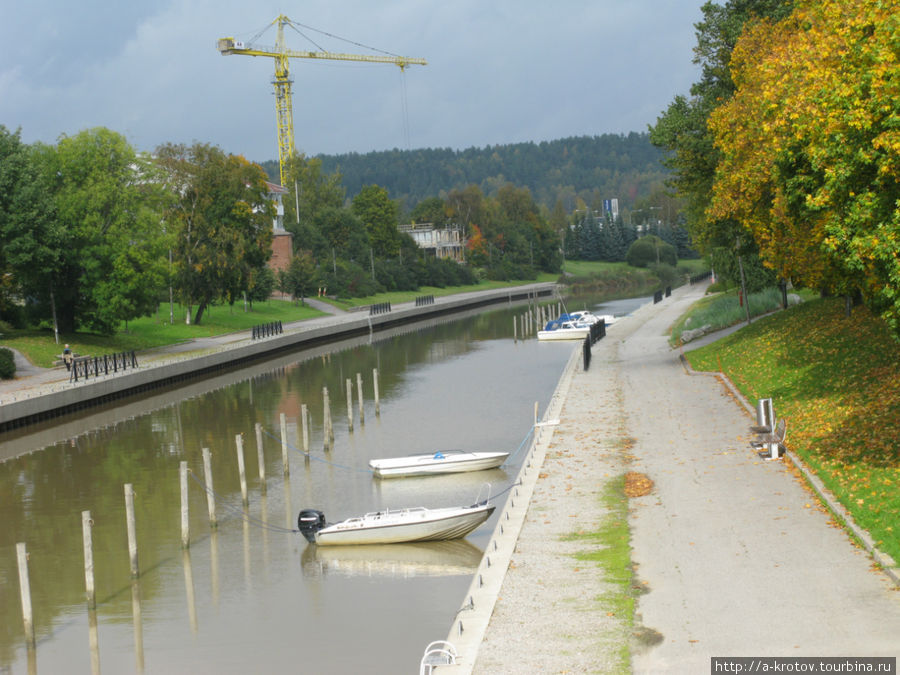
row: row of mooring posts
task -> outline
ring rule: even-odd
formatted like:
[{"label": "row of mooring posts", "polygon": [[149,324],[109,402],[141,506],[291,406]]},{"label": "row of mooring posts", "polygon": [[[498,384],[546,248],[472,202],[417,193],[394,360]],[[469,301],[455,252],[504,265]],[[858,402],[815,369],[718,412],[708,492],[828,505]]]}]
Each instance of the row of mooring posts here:
[{"label": "row of mooring posts", "polygon": [[523,339],[531,335],[536,335],[538,331],[542,330],[546,323],[560,315],[562,311],[561,303],[547,305],[535,305],[531,307],[522,315],[513,317],[513,326],[514,340]]},{"label": "row of mooring posts", "polygon": [[[143,672],[142,630],[140,626],[140,593],[138,583],[140,575],[134,504],[135,493],[132,484],[124,484],[127,537],[132,588],[137,671]],[[89,615],[89,638],[91,651],[92,673],[100,673],[92,531],[94,522],[88,509],[82,512],[84,568],[86,602]],[[26,543],[21,542],[16,545],[23,623],[29,664],[28,673],[36,673],[35,632]],[[181,461],[179,475],[181,510],[181,544],[186,556],[190,547],[189,484],[190,470],[186,461]],[[212,456],[209,448],[202,448],[203,486],[205,491],[210,528],[214,533],[218,526],[212,470]],[[280,413],[280,441],[286,498],[285,511],[287,529],[293,529],[293,517],[288,480],[290,472],[286,415]],[[245,511],[250,506],[245,462],[243,434],[237,434],[235,440],[242,504]],[[262,424],[256,422],[255,429],[259,475],[260,494],[265,497],[267,490]],[[323,391],[324,415],[323,446],[326,451],[333,449],[334,439],[327,386]],[[308,406],[304,403],[301,407],[301,436],[303,449],[308,464],[310,443]],[[357,372],[357,387],[360,423],[364,424],[363,378]],[[376,416],[380,416],[380,400],[377,368],[373,370],[373,384]],[[353,430],[351,381],[347,379],[348,425]],[[185,575],[188,592],[192,593],[193,584],[189,566],[185,563]],[[192,616],[191,625],[196,625],[196,618]]]}]

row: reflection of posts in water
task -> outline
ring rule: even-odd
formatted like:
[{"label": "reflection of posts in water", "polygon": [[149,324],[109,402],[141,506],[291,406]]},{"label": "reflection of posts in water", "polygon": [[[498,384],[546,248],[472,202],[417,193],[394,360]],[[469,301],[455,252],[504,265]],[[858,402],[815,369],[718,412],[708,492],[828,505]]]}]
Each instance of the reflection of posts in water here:
[{"label": "reflection of posts in water", "polygon": [[309,462],[309,413],[307,404],[302,404],[301,407],[302,429],[303,439],[303,449],[306,454],[306,461]]},{"label": "reflection of posts in water", "polygon": [[268,518],[267,509],[267,497],[264,492],[260,497],[260,517],[262,530],[263,544],[263,556],[265,567],[268,568],[269,556]]},{"label": "reflection of posts in water", "polygon": [[91,657],[91,669],[92,675],[100,675],[99,637],[98,630],[98,623],[95,609],[88,609],[89,627],[89,641]]},{"label": "reflection of posts in water", "polygon": [[259,470],[260,490],[261,494],[265,495],[267,490],[265,466],[265,460],[263,446],[262,428],[261,424],[257,422],[255,425],[255,431],[257,447],[258,462]]},{"label": "reflection of posts in water", "polygon": [[132,593],[132,608],[134,632],[135,659],[136,673],[140,674],[144,672],[143,634],[142,627],[141,602],[140,585],[138,580],[134,580],[131,587]]},{"label": "reflection of posts in water", "polygon": [[32,610],[29,575],[28,571],[26,543],[17,543],[17,553],[20,588],[21,603],[23,611],[23,615],[24,629],[26,641],[29,650],[34,650],[35,644],[34,626]]},{"label": "reflection of posts in water", "polygon": [[36,650],[34,644],[28,644],[27,649],[27,669],[28,675],[37,675],[38,672],[37,669]]},{"label": "reflection of posts in water", "polygon": [[358,397],[359,411],[360,425],[364,427],[365,421],[364,409],[363,386],[362,377],[360,373],[357,373],[357,387]]},{"label": "reflection of posts in water", "polygon": [[210,526],[213,530],[217,527],[217,523],[215,507],[215,500],[213,488],[210,452],[208,448],[202,448],[205,484],[207,495],[207,501]]},{"label": "reflection of posts in water", "polygon": [[83,542],[86,598],[88,608],[92,609],[96,607],[94,572],[92,545],[92,522],[89,510],[82,511]]},{"label": "reflection of posts in water", "polygon": [[134,503],[134,493],[132,484],[125,484],[124,488],[126,508],[126,513],[127,535],[129,551],[130,565],[130,571],[133,579],[139,576],[137,543],[136,538]]},{"label": "reflection of posts in water", "polygon": [[330,401],[328,389],[327,387],[323,387],[323,443],[325,451],[330,451],[333,447],[334,437],[330,409]]},{"label": "reflection of posts in water", "polygon": [[282,452],[283,472],[285,476],[288,476],[290,472],[288,450],[286,420],[285,414],[281,412],[280,417],[281,444]]},{"label": "reflection of posts in water", "polygon": [[351,381],[348,377],[345,382],[347,409],[348,428],[351,433],[353,432],[353,413],[352,390],[352,385]]},{"label": "reflection of posts in water", "polygon": [[181,508],[181,536],[182,548],[187,549],[190,545],[189,499],[188,486],[188,467],[186,461],[180,461],[180,486]]},{"label": "reflection of posts in water", "polygon": [[184,549],[182,556],[188,612],[190,625],[193,633],[196,634],[198,629],[194,590],[191,560],[189,549]]},{"label": "reflection of posts in water", "polygon": [[237,434],[235,438],[236,440],[236,447],[240,484],[242,497],[242,501],[245,507],[249,504],[248,492],[245,468],[243,445],[243,439],[242,434]]},{"label": "reflection of posts in water", "polygon": [[245,507],[243,514],[243,545],[244,567],[245,585],[247,590],[249,591],[251,587],[250,542],[250,534],[248,518],[249,514]]},{"label": "reflection of posts in water", "polygon": [[219,572],[217,531],[212,531],[210,539],[210,556],[211,578],[212,596],[214,604],[218,607],[219,593]]},{"label": "reflection of posts in water", "polygon": [[292,507],[291,488],[290,480],[286,478],[284,485],[285,517],[286,515],[286,527],[293,529],[294,525],[294,520]]},{"label": "reflection of posts in water", "polygon": [[380,398],[378,376],[378,370],[376,367],[373,371],[374,394],[375,408],[375,412],[376,416],[380,416]]}]

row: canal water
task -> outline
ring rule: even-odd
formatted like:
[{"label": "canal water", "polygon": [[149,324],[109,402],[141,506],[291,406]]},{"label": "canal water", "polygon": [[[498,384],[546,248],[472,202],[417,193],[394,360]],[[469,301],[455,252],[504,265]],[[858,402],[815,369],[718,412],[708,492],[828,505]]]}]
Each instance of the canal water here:
[{"label": "canal water", "polygon": [[[513,340],[513,318],[525,310],[521,307],[479,312],[286,355],[241,370],[200,381],[0,439],[0,510],[0,673],[80,673],[415,672],[425,645],[446,635],[501,510],[465,540],[375,547],[313,547],[293,531],[300,508],[317,507],[332,521],[385,508],[463,505],[510,487],[529,440],[536,402],[542,414],[576,343]],[[500,469],[450,476],[378,480],[368,471],[368,459],[453,449],[511,451],[510,461]],[[16,555],[16,543],[26,542],[37,648],[25,649]],[[90,510],[97,606],[91,613],[86,606],[82,513]],[[131,580],[123,485],[133,485],[140,576]],[[185,552],[181,546],[179,464],[185,460],[196,478],[189,480],[191,544]],[[209,527],[201,448],[210,449],[218,527]],[[249,505],[243,508],[235,437],[242,434]],[[335,437],[333,449],[325,451],[323,390],[327,386]],[[626,314],[647,301],[643,298],[598,305],[598,312]],[[284,477],[280,435],[280,415],[287,420],[290,474]],[[302,453],[301,406],[310,410],[309,457]],[[265,480],[260,479],[255,424],[262,424]],[[379,369],[380,415],[376,415],[372,372]],[[346,380],[352,391],[353,431],[348,428]],[[357,374],[363,378],[363,420],[360,416]]]}]

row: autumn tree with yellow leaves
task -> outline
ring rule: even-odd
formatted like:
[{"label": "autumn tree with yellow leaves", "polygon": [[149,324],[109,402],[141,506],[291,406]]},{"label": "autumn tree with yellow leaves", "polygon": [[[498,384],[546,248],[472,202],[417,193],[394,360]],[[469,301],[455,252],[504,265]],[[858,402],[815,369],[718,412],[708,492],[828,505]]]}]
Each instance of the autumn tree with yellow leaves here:
[{"label": "autumn tree with yellow leaves", "polygon": [[780,21],[760,21],[747,28],[732,52],[731,72],[736,87],[734,95],[711,113],[709,124],[720,156],[707,215],[710,220],[735,220],[754,236],[764,262],[785,278],[834,292],[860,296],[896,330],[900,330],[900,54],[900,2],[896,0],[800,0],[791,15]]}]

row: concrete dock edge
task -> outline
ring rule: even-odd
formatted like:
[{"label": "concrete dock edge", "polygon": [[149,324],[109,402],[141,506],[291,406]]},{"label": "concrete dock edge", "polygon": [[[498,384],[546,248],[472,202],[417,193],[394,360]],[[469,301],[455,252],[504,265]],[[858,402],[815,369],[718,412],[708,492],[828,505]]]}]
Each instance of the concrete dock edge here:
[{"label": "concrete dock edge", "polygon": [[[485,553],[452,623],[451,628],[446,640],[455,647],[457,655],[456,664],[435,666],[433,672],[461,675],[471,673],[489,624],[526,516],[534,489],[555,431],[554,425],[536,426],[531,444],[516,479],[517,486],[513,488],[487,546]],[[570,387],[574,375],[580,367],[582,350],[580,341],[578,348],[573,350],[541,421],[545,423],[558,419]]]}]

